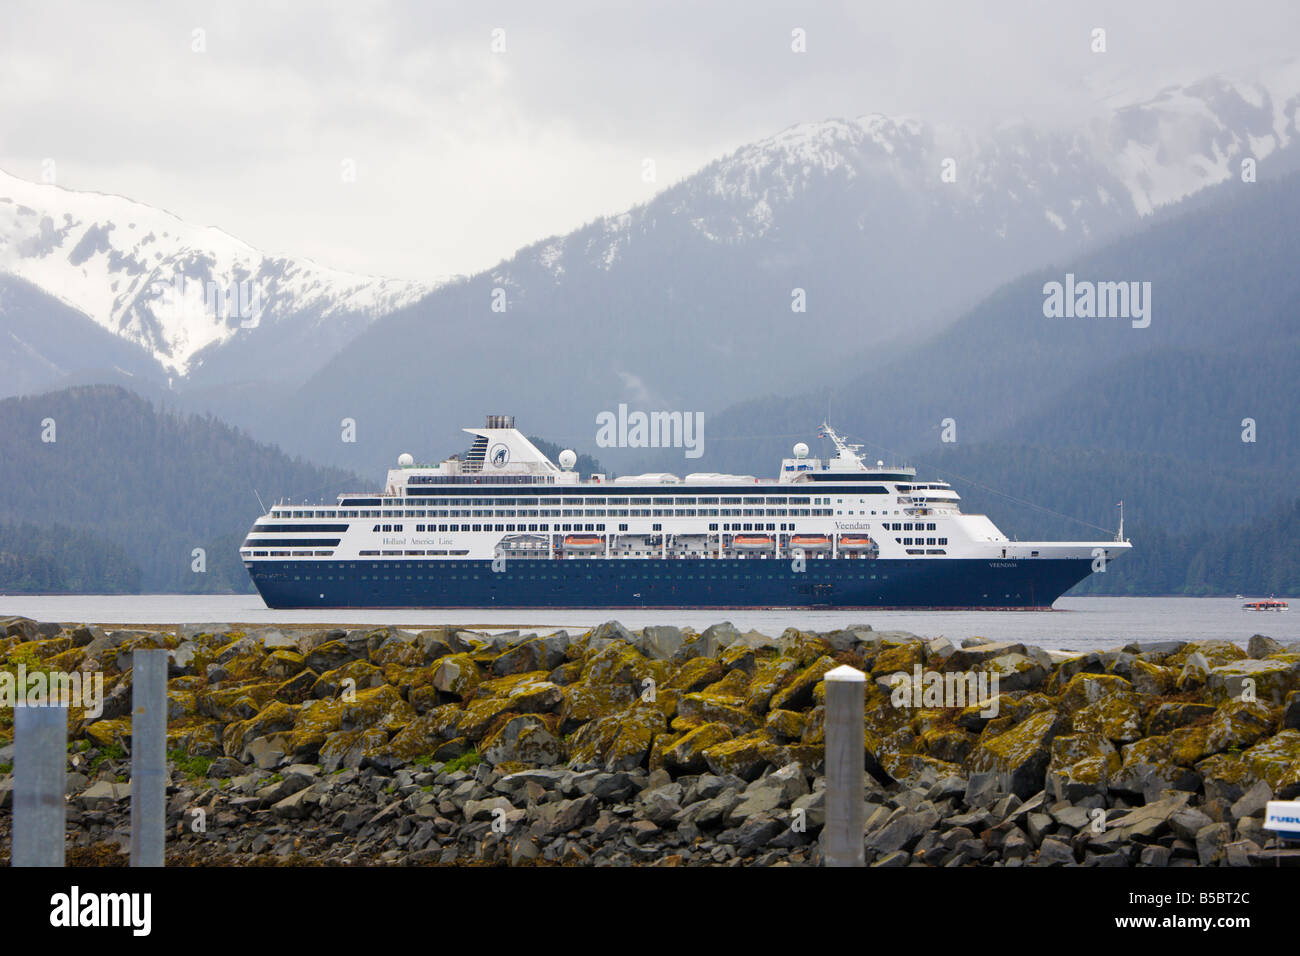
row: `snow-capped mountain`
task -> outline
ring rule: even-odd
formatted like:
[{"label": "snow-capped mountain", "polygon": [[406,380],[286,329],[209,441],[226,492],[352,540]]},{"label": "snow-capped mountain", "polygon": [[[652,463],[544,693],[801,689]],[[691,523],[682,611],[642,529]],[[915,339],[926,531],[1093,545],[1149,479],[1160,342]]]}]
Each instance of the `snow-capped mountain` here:
[{"label": "snow-capped mountain", "polygon": [[[339,445],[332,428],[340,416],[366,414],[386,450],[402,450],[412,435],[478,418],[479,382],[489,356],[497,407],[527,407],[536,432],[577,442],[573,427],[624,400],[642,407],[708,411],[750,396],[845,381],[923,341],[1012,279],[1047,265],[1063,272],[1085,252],[1175,211],[1190,197],[1228,196],[1242,188],[1241,160],[1255,158],[1261,183],[1295,167],[1300,69],[1293,65],[1250,80],[1220,77],[1099,102],[1089,116],[1066,116],[1052,126],[1016,121],[990,129],[964,129],[910,117],[869,116],[796,125],[718,159],[639,206],[527,247],[489,272],[438,289],[419,304],[376,322],[302,388],[282,437],[305,454],[357,468],[376,467]],[[404,407],[399,396],[422,393],[430,368],[438,368],[438,408]],[[350,380],[355,367],[383,367],[384,391]],[[913,389],[930,389],[932,371],[922,362],[911,369]],[[436,338],[426,332],[445,315],[480,316],[482,321],[441,324]],[[500,315],[487,308],[498,289],[509,305]],[[563,376],[564,388],[550,388],[551,375]]]},{"label": "snow-capped mountain", "polygon": [[842,193],[888,191],[926,195],[928,204],[977,217],[988,238],[1010,239],[1015,229],[1034,231],[1034,225],[1086,238],[1114,227],[1116,221],[1145,216],[1239,175],[1243,158],[1262,161],[1295,141],[1300,103],[1300,59],[1267,68],[1255,79],[1214,75],[1185,85],[1169,85],[1141,98],[1117,95],[1100,104],[1098,115],[1048,129],[1017,121],[986,132],[880,114],[799,124],[742,147],[634,211],[598,221],[594,228],[533,246],[536,260],[557,276],[566,269],[566,259],[576,255],[609,269],[644,222],[668,215],[686,220],[698,234],[712,242],[730,245],[777,235],[786,212],[807,202],[809,191],[830,187]]},{"label": "snow-capped mountain", "polygon": [[265,330],[294,331],[308,349],[299,359],[310,360],[311,341],[336,348],[376,318],[419,299],[432,288],[422,283],[352,274],[320,267],[309,260],[270,256],[217,228],[192,225],[169,213],[126,198],[24,181],[0,171],[0,271],[18,276],[149,353],[171,377],[188,378],[235,340],[270,339]]}]

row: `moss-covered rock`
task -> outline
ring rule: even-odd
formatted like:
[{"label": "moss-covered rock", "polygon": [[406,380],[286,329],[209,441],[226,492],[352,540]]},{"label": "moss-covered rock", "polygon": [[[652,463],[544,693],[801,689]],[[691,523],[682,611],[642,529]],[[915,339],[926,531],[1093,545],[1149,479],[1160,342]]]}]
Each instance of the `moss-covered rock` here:
[{"label": "moss-covered rock", "polygon": [[722,723],[731,728],[733,732],[744,733],[756,729],[762,722],[751,713],[743,709],[744,698],[701,692],[685,694],[678,701],[678,717],[685,722],[689,722],[696,726],[714,722]]},{"label": "moss-covered rock", "polygon": [[593,685],[583,682],[562,689],[564,698],[560,707],[561,731],[566,734],[590,721],[607,715],[632,703],[639,696],[632,685],[625,683],[613,685]]},{"label": "moss-covered rock", "polygon": [[532,767],[552,766],[563,761],[565,754],[563,745],[550,732],[544,720],[535,714],[520,714],[511,717],[497,730],[486,737],[480,750],[483,757],[489,764],[520,763]]},{"label": "moss-covered rock", "polygon": [[1300,663],[1278,659],[1251,660],[1243,659],[1211,668],[1206,681],[1206,689],[1212,700],[1218,702],[1231,699],[1257,700],[1276,706],[1282,706],[1288,693],[1295,689],[1300,681]]},{"label": "moss-covered rock", "polygon": [[304,656],[294,651],[280,649],[272,652],[266,656],[263,665],[263,671],[266,677],[272,681],[282,682],[292,677],[306,667]]},{"label": "moss-covered rock", "polygon": [[826,639],[816,634],[788,627],[776,641],[779,656],[793,660],[798,668],[805,668],[813,664],[818,658],[833,654],[833,649]]},{"label": "moss-covered rock", "polygon": [[823,655],[794,676],[784,687],[771,697],[770,706],[774,709],[802,709],[812,703],[814,689],[823,679],[825,674],[836,666],[834,659],[827,655]]},{"label": "moss-covered rock", "polygon": [[1178,673],[1170,668],[1144,660],[1139,657],[1132,664],[1132,683],[1136,692],[1143,695],[1158,696],[1166,694],[1173,690]]},{"label": "moss-covered rock", "polygon": [[1274,792],[1293,791],[1300,783],[1300,730],[1285,730],[1252,746],[1242,754],[1242,758],[1255,776],[1267,782]]},{"label": "moss-covered rock", "polygon": [[1060,694],[1061,702],[1064,708],[1071,712],[1080,710],[1092,704],[1109,698],[1118,697],[1128,700],[1134,700],[1134,689],[1131,682],[1120,677],[1106,674],[1079,673],[1068,682]]},{"label": "moss-covered rock", "polygon": [[1051,757],[1051,743],[1066,727],[1066,722],[1054,712],[1047,711],[1031,716],[1002,734],[990,735],[988,727],[982,734],[967,763],[971,772],[998,772],[1009,775],[1011,788],[1023,800],[1043,787],[1045,772]]},{"label": "moss-covered rock", "polygon": [[467,700],[471,697],[481,678],[481,671],[470,655],[460,653],[442,657],[437,662],[432,683],[435,688],[443,693]]},{"label": "moss-covered rock", "polygon": [[360,691],[382,686],[384,682],[383,670],[365,660],[354,660],[332,670],[323,673],[312,687],[311,696],[315,698],[333,698],[344,691]]},{"label": "moss-covered rock", "polygon": [[628,684],[640,687],[647,678],[653,679],[657,676],[650,660],[643,655],[632,644],[614,643],[589,655],[582,671],[582,681],[587,684],[600,685]]},{"label": "moss-covered rock", "polygon": [[1170,668],[1182,668],[1193,655],[1200,654],[1211,668],[1246,658],[1247,654],[1241,647],[1229,641],[1203,641],[1190,643],[1168,656],[1163,663]]},{"label": "moss-covered rock", "polygon": [[1216,710],[1208,725],[1207,745],[1211,753],[1247,748],[1270,734],[1276,726],[1277,716],[1275,711],[1259,701],[1228,700]]},{"label": "moss-covered rock", "polygon": [[1229,805],[1241,798],[1258,780],[1248,764],[1240,755],[1220,753],[1209,757],[1197,764],[1196,770],[1202,778],[1206,803],[1220,801]]},{"label": "moss-covered rock", "polygon": [[733,774],[747,780],[755,780],[769,762],[763,751],[764,745],[772,742],[760,730],[751,733],[715,744],[703,750],[704,759],[711,772],[721,775]]},{"label": "moss-covered rock", "polygon": [[1141,795],[1148,801],[1157,800],[1164,789],[1171,789],[1194,791],[1199,785],[1199,775],[1194,769],[1182,766],[1174,759],[1170,749],[1170,740],[1168,736],[1146,737],[1121,748],[1122,765],[1111,781],[1112,789]]},{"label": "moss-covered rock", "polygon": [[909,641],[896,646],[884,648],[875,656],[871,671],[872,676],[882,676],[898,672],[912,675],[916,666],[924,663],[924,644],[920,641]]},{"label": "moss-covered rock", "polygon": [[1172,760],[1184,767],[1192,767],[1216,751],[1208,743],[1209,730],[1205,724],[1197,724],[1177,728],[1168,734],[1168,751]]},{"label": "moss-covered rock", "polygon": [[719,722],[700,726],[681,735],[664,753],[665,767],[677,772],[694,774],[704,772],[708,767],[703,754],[705,749],[732,739],[734,735],[729,727]]},{"label": "moss-covered rock", "polygon": [[1048,675],[1048,670],[1041,662],[1027,655],[1018,653],[1010,653],[994,657],[980,667],[991,675],[997,675],[999,689],[1004,692],[1035,690],[1043,685]]},{"label": "moss-covered rock", "polygon": [[275,687],[272,693],[274,698],[288,704],[299,704],[311,698],[312,690],[319,678],[314,671],[303,669]]},{"label": "moss-covered rock", "polygon": [[505,698],[512,702],[512,710],[517,713],[549,713],[557,710],[564,701],[565,693],[563,689],[550,681],[547,671],[532,671],[483,681],[478,687],[477,696]]},{"label": "moss-covered rock", "polygon": [[84,733],[95,745],[101,748],[120,746],[124,743],[129,743],[131,735],[131,721],[127,718],[120,719],[101,720],[90,723],[85,728]]},{"label": "moss-covered rock", "polygon": [[791,657],[774,657],[762,661],[758,664],[749,684],[745,700],[746,709],[758,715],[764,715],[771,705],[772,698],[777,692],[798,670],[797,662]]},{"label": "moss-covered rock", "polygon": [[424,649],[418,641],[416,635],[405,633],[394,633],[383,637],[379,644],[369,651],[369,662],[381,668],[393,664],[403,667],[419,668],[428,665]]},{"label": "moss-covered rock", "polygon": [[223,748],[226,756],[241,759],[244,751],[249,742],[256,738],[279,732],[287,732],[293,729],[297,714],[297,708],[281,701],[271,700],[255,717],[228,725],[223,733]]},{"label": "moss-covered rock", "polygon": [[341,700],[312,699],[305,702],[297,709],[292,732],[289,737],[290,754],[299,759],[310,759],[311,755],[318,752],[329,735],[342,729],[344,704]]},{"label": "moss-covered rock", "polygon": [[584,724],[573,736],[569,747],[572,762],[601,762],[608,771],[631,770],[646,764],[656,736],[665,732],[668,728],[663,714],[652,705],[638,702],[621,711]]},{"label": "moss-covered rock", "polygon": [[697,657],[686,661],[679,665],[664,684],[665,688],[679,690],[685,692],[696,692],[721,679],[726,672],[720,662],[710,657]]},{"label": "moss-covered rock", "polygon": [[342,699],[342,730],[379,728],[389,732],[396,731],[414,719],[416,715],[410,706],[400,695],[396,689],[386,684],[357,694],[354,700]]},{"label": "moss-covered rock", "polygon": [[1129,743],[1141,738],[1141,714],[1135,695],[1130,691],[1124,694],[1115,694],[1096,701],[1072,713],[1072,729],[1077,733],[1101,733],[1116,744]]},{"label": "moss-covered rock", "polygon": [[904,785],[914,785],[928,772],[935,778],[940,779],[950,776],[959,776],[963,773],[961,765],[945,761],[933,755],[907,752],[903,753],[887,752],[880,757],[881,768],[893,779]]},{"label": "moss-covered rock", "polygon": [[773,710],[768,713],[764,726],[770,736],[775,740],[782,742],[799,740],[802,736],[806,722],[803,714],[795,711],[781,710]]},{"label": "moss-covered rock", "polygon": [[388,739],[388,734],[380,728],[339,731],[329,734],[324,743],[320,748],[319,757],[322,768],[325,772],[331,772],[341,767],[358,768],[366,758],[383,756],[383,750]]},{"label": "moss-covered rock", "polygon": [[470,702],[463,707],[459,732],[475,744],[481,741],[493,723],[500,715],[513,712],[513,703],[507,698],[480,698]]},{"label": "moss-covered rock", "polygon": [[920,733],[920,749],[927,755],[948,763],[959,765],[963,764],[972,750],[977,739],[975,735],[958,728],[933,727]]},{"label": "moss-covered rock", "polygon": [[1163,736],[1178,728],[1202,720],[1213,715],[1215,709],[1213,705],[1184,701],[1165,701],[1156,706],[1148,716],[1145,729],[1146,736]]}]

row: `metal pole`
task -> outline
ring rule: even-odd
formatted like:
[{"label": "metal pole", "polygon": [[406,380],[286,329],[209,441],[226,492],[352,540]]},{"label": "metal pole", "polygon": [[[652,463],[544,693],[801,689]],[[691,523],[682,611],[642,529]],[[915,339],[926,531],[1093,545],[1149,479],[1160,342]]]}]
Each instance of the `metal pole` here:
[{"label": "metal pole", "polygon": [[132,690],[133,706],[131,755],[132,761],[131,794],[131,867],[163,867],[164,861],[166,766],[165,739],[166,728],[168,651],[161,649],[138,649],[133,652],[133,671]]},{"label": "metal pole", "polygon": [[12,844],[12,865],[16,867],[63,867],[65,863],[66,784],[68,713],[67,706],[21,706],[14,707],[15,745],[15,781]]},{"label": "metal pole", "polygon": [[825,674],[825,719],[826,819],[823,834],[824,866],[865,866],[864,836],[865,810],[863,781],[864,767],[864,695],[865,673],[847,665],[842,665]]}]

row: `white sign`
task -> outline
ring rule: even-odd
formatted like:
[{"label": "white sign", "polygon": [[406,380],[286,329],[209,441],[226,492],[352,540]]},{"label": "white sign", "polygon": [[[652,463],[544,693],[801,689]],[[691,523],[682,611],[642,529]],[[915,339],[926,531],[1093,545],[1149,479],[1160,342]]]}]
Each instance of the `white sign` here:
[{"label": "white sign", "polygon": [[1295,839],[1300,840],[1300,801],[1269,801],[1266,806],[1265,829],[1278,831],[1280,836],[1286,839]]}]

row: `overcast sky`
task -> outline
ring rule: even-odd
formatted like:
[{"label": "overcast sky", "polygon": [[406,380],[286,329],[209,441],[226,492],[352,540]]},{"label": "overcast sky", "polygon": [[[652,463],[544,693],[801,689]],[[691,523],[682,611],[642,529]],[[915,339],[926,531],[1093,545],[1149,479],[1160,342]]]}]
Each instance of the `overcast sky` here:
[{"label": "overcast sky", "polygon": [[[54,159],[60,186],[124,194],[198,223],[215,225],[269,252],[310,257],[331,267],[425,279],[486,269],[522,246],[640,202],[718,156],[798,122],[871,113],[909,114],[974,126],[1026,117],[1045,122],[1074,123],[1108,93],[1230,70],[1248,75],[1253,64],[1295,55],[1300,42],[1300,2],[1240,2],[866,2],[498,2],[88,2],[5,0],[0,45],[0,169],[38,181],[44,159]],[[1094,27],[1107,29],[1107,53],[1088,48]],[[642,181],[643,159],[654,158],[659,181]],[[791,51],[794,29],[806,30],[806,53]],[[493,52],[493,30],[503,30],[505,51]]]}]

